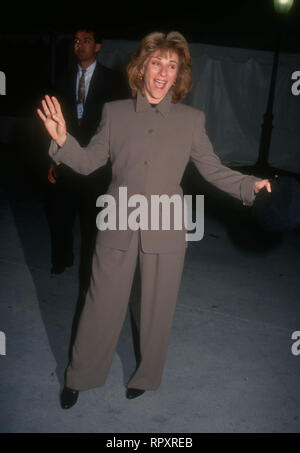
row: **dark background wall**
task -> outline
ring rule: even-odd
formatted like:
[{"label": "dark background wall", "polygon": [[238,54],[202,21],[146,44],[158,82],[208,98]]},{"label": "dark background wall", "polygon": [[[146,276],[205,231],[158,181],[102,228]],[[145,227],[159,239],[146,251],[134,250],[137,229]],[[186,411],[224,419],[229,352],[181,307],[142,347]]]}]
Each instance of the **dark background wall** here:
[{"label": "dark background wall", "polygon": [[49,28],[62,32],[72,29],[74,23],[87,20],[96,22],[107,39],[127,39],[140,40],[146,33],[157,29],[164,30],[177,29],[184,32],[190,42],[205,42],[213,44],[236,45],[272,49],[274,36],[285,22],[287,26],[286,35],[286,46],[290,51],[299,49],[299,1],[295,0],[294,6],[288,16],[280,16],[274,11],[273,0],[205,0],[171,3],[158,3],[141,2],[136,4],[132,2],[101,2],[85,3],[81,2],[63,3],[55,0],[47,4],[42,2],[36,3],[26,2],[17,5],[6,2],[5,12],[2,16],[0,34],[9,31],[15,32],[19,31],[28,32],[44,30]]}]

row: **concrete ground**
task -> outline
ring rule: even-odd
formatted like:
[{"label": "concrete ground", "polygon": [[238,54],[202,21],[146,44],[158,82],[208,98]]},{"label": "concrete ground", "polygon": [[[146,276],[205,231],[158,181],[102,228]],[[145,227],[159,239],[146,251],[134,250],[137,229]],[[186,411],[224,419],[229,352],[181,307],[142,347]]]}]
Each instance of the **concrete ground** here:
[{"label": "concrete ground", "polygon": [[161,386],[155,391],[150,391],[133,401],[125,398],[126,384],[135,368],[135,359],[130,320],[127,316],[105,386],[80,393],[78,402],[72,409],[65,411],[60,408],[59,395],[67,362],[71,327],[78,295],[79,226],[75,224],[75,264],[61,275],[50,278],[50,240],[41,191],[23,189],[21,184],[13,189],[7,180],[0,194],[0,235],[1,239],[0,260],[0,331],[6,335],[5,355],[0,355],[0,431],[12,433],[199,433],[203,432],[222,433],[300,432],[300,356],[292,354],[292,333],[300,330],[300,298],[299,271],[300,231],[296,230],[279,235],[267,234],[260,231],[252,220],[250,208],[241,207],[239,202],[212,192],[205,197],[205,233],[202,241],[189,243],[178,302]]}]

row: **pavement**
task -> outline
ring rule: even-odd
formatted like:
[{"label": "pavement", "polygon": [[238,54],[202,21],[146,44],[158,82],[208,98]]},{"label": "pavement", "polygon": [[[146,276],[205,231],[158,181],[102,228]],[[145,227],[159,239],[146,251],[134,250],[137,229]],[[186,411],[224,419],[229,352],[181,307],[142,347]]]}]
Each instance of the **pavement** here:
[{"label": "pavement", "polygon": [[[50,278],[50,236],[46,217],[43,192],[39,186],[28,186],[25,175],[21,179],[5,177],[0,192],[0,336],[2,351],[0,358],[0,432],[7,433],[276,433],[300,432],[300,355],[292,354],[293,332],[300,332],[300,294],[299,273],[300,229],[278,234],[263,233],[252,219],[251,208],[243,207],[240,202],[218,192],[205,192],[205,229],[202,241],[189,243],[161,386],[155,391],[148,391],[135,400],[125,399],[126,385],[136,365],[133,338],[129,314],[126,318],[106,383],[103,387],[80,392],[78,403],[70,410],[61,409],[59,399],[67,363],[71,329],[78,298],[78,271],[80,238],[78,220],[74,226],[75,264],[60,275]],[[200,194],[203,186],[193,187]]]}]

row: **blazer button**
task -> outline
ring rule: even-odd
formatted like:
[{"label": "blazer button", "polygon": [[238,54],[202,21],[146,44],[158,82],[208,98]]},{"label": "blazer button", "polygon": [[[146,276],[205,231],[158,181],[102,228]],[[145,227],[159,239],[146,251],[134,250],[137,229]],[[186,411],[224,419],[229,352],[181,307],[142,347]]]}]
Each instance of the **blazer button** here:
[{"label": "blazer button", "polygon": [[149,129],[148,132],[149,134],[153,133],[153,129]]},{"label": "blazer button", "polygon": [[147,161],[145,161],[144,164],[147,165],[150,163]]}]

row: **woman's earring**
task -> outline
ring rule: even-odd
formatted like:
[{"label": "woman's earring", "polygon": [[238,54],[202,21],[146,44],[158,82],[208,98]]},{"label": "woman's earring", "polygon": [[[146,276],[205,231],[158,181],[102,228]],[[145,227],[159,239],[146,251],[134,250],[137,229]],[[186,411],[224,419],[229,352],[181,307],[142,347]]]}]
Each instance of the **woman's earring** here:
[{"label": "woman's earring", "polygon": [[176,80],[174,81],[172,86],[175,87],[176,85]]},{"label": "woman's earring", "polygon": [[138,75],[138,78],[141,82],[143,79],[143,74],[140,72]]}]

